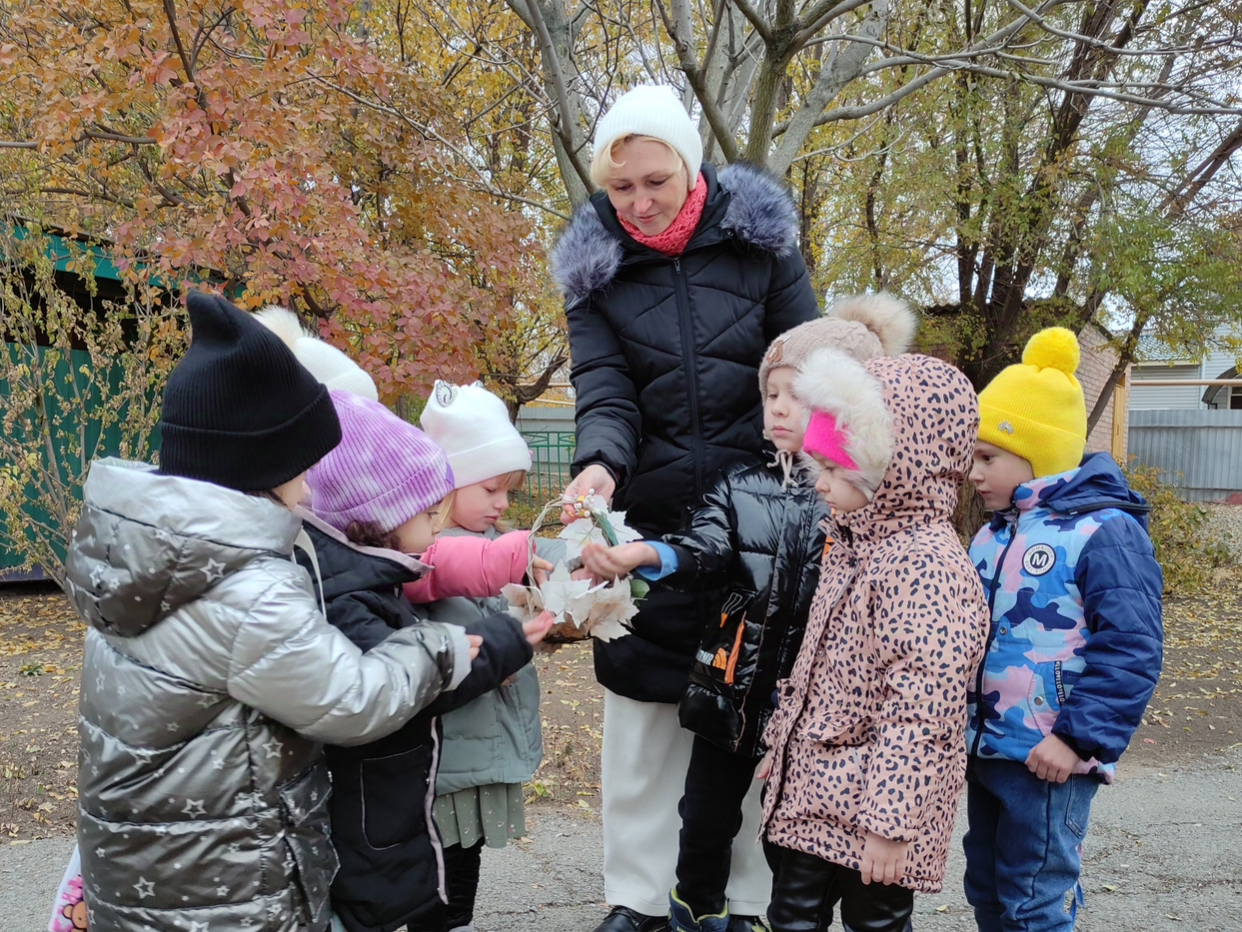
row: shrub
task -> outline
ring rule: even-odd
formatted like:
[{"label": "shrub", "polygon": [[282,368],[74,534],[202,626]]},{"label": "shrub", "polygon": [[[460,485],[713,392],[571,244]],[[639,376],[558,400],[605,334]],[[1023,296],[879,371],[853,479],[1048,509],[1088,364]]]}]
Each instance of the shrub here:
[{"label": "shrub", "polygon": [[155,456],[152,445],[163,384],[186,339],[184,314],[155,282],[127,275],[116,298],[102,298],[95,275],[96,266],[114,259],[104,247],[91,247],[66,238],[54,239],[0,216],[0,427],[0,550],[17,556],[23,569],[37,564],[53,579],[63,584],[63,560],[80,507],[82,484],[93,460],[106,454],[147,461]]},{"label": "shrub", "polygon": [[1163,568],[1165,592],[1192,596],[1210,583],[1215,570],[1230,564],[1231,554],[1226,541],[1211,528],[1210,511],[1201,505],[1180,499],[1173,486],[1161,481],[1159,469],[1139,465],[1133,460],[1125,471],[1132,488],[1146,498],[1152,510],[1149,515],[1150,533],[1157,559]]}]

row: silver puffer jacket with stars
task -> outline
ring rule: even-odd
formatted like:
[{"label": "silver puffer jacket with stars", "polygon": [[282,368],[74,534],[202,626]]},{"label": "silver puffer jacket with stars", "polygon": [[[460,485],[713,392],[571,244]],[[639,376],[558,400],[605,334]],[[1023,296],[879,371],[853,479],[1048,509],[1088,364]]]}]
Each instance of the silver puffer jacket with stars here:
[{"label": "silver puffer jacket with stars", "polygon": [[93,465],[84,488],[84,507],[68,553],[66,589],[88,625],[80,700],[79,839],[90,929],[213,932],[321,930],[329,923],[328,890],[338,864],[329,839],[328,780],[319,742],[346,745],[370,742],[397,729],[453,682],[463,643],[449,626],[430,624],[404,629],[365,654],[323,619],[307,572],[289,559],[302,526],[299,517],[269,499],[158,472],[142,464],[105,459]]}]

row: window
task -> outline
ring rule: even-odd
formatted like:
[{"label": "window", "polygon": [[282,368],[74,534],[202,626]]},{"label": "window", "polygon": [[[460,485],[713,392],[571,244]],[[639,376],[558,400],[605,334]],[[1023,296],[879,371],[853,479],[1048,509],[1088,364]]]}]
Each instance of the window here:
[{"label": "window", "polygon": [[1230,388],[1229,402],[1228,407],[1232,410],[1242,410],[1242,387],[1236,386]]}]

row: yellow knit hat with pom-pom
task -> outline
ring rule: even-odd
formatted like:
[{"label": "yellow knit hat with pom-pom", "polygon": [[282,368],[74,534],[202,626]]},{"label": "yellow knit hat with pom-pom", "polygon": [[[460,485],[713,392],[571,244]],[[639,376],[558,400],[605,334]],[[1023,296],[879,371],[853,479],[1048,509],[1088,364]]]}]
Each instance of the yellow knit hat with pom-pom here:
[{"label": "yellow knit hat with pom-pom", "polygon": [[1087,423],[1083,390],[1075,375],[1080,359],[1079,343],[1073,332],[1060,326],[1040,331],[1031,337],[1024,350],[1021,363],[1008,366],[979,393],[980,423],[979,439],[1026,459],[1031,464],[1036,478],[1063,473],[1079,465],[1085,451]]}]

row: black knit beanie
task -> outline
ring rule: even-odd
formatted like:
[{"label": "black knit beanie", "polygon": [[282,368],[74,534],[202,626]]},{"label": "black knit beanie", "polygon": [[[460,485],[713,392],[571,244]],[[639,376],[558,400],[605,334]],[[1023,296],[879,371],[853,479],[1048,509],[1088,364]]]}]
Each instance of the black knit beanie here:
[{"label": "black knit beanie", "polygon": [[190,292],[187,302],[192,328],[191,346],[169,376],[163,397],[160,473],[197,479],[245,492],[272,490],[301,474],[339,444],[342,437],[339,422],[326,387],[318,382],[275,334],[221,297],[204,292]]}]

